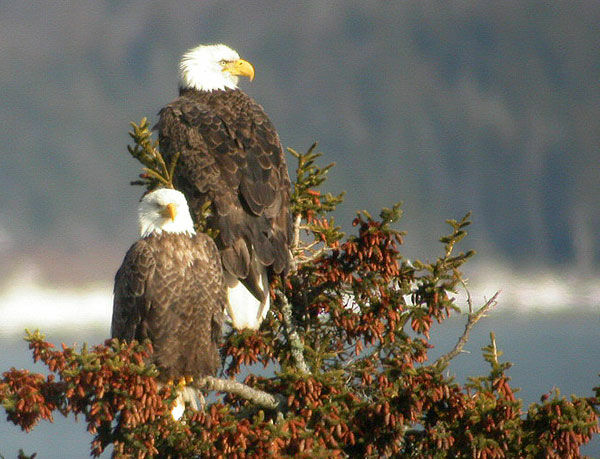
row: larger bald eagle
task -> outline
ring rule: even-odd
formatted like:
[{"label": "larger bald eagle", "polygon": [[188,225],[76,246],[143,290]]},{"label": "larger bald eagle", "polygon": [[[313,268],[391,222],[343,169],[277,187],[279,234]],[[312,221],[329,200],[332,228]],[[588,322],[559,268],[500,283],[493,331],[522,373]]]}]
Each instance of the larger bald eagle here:
[{"label": "larger bald eagle", "polygon": [[211,201],[211,211],[207,225],[219,231],[215,241],[220,251],[228,293],[228,312],[236,329],[258,329],[269,308],[269,275],[284,273],[290,268],[290,216],[289,212],[290,184],[285,158],[276,130],[260,105],[237,88],[238,76],[254,77],[254,67],[229,47],[221,44],[197,46],[184,54],[181,63],[181,83],[179,97],[161,110],[157,126],[161,152],[169,162],[175,153],[180,153],[174,176],[174,185],[185,194],[193,216],[198,220],[204,202]]},{"label": "larger bald eagle", "polygon": [[[213,240],[203,232],[196,234],[185,198],[180,192],[169,189],[160,189],[144,196],[139,207],[139,221],[141,237],[128,251],[115,277],[111,336],[123,340],[150,340],[153,345],[152,361],[159,369],[159,380],[163,383],[189,377],[196,378],[215,374],[220,365],[218,346],[220,340],[226,297],[219,254]],[[184,401],[195,402],[192,391],[186,391],[178,399],[172,415],[177,419],[183,413]]]}]

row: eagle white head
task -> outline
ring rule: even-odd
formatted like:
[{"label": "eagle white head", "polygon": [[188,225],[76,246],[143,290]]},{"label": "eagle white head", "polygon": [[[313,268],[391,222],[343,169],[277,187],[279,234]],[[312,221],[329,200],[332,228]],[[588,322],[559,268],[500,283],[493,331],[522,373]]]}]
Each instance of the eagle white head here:
[{"label": "eagle white head", "polygon": [[141,237],[146,237],[152,234],[171,233],[186,233],[193,236],[195,233],[193,222],[191,217],[186,199],[182,193],[173,189],[161,188],[145,195],[141,201],[138,210],[138,220],[140,233]]},{"label": "eagle white head", "polygon": [[254,77],[254,68],[248,61],[241,59],[236,51],[223,44],[201,45],[191,49],[184,54],[180,63],[181,81],[183,87],[196,89],[202,91],[208,91],[230,89],[237,89],[238,76],[246,76],[252,81]]}]

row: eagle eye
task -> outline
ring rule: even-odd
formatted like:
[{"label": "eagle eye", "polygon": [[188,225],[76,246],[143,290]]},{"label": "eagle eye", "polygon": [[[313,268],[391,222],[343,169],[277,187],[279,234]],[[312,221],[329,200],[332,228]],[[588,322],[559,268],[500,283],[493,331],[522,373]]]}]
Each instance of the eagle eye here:
[{"label": "eagle eye", "polygon": [[220,65],[224,65],[228,63],[228,61],[224,59],[220,60],[219,63]]}]

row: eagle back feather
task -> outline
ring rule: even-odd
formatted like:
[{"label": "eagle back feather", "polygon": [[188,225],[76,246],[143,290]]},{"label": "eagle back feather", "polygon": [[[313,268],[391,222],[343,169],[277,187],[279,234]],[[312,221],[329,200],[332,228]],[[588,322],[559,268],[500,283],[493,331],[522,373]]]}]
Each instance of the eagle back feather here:
[{"label": "eagle back feather", "polygon": [[212,203],[212,213],[207,224],[219,231],[216,241],[226,271],[246,284],[249,290],[267,295],[259,278],[253,271],[252,264],[255,259],[276,273],[287,272],[290,261],[289,245],[291,230],[291,222],[289,213],[290,183],[284,155],[277,132],[261,106],[239,89],[207,92],[187,88],[180,90],[180,97],[161,110],[157,126],[161,151],[168,161],[177,152],[181,152],[174,176],[175,186],[185,194],[192,214],[197,220],[203,204],[208,200]]}]

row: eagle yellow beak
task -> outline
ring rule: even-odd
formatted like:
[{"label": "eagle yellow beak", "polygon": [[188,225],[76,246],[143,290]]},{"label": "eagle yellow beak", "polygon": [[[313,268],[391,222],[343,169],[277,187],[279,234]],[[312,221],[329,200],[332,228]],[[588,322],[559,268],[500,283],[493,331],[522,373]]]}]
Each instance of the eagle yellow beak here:
[{"label": "eagle yellow beak", "polygon": [[239,59],[234,61],[227,63],[223,66],[223,71],[228,71],[230,74],[238,76],[244,76],[248,77],[251,82],[255,74],[253,65],[247,61],[243,59]]},{"label": "eagle yellow beak", "polygon": [[166,206],[161,212],[161,216],[165,218],[172,219],[170,220],[174,221],[177,214],[177,211],[175,205],[176,204],[170,203],[166,205]]}]

